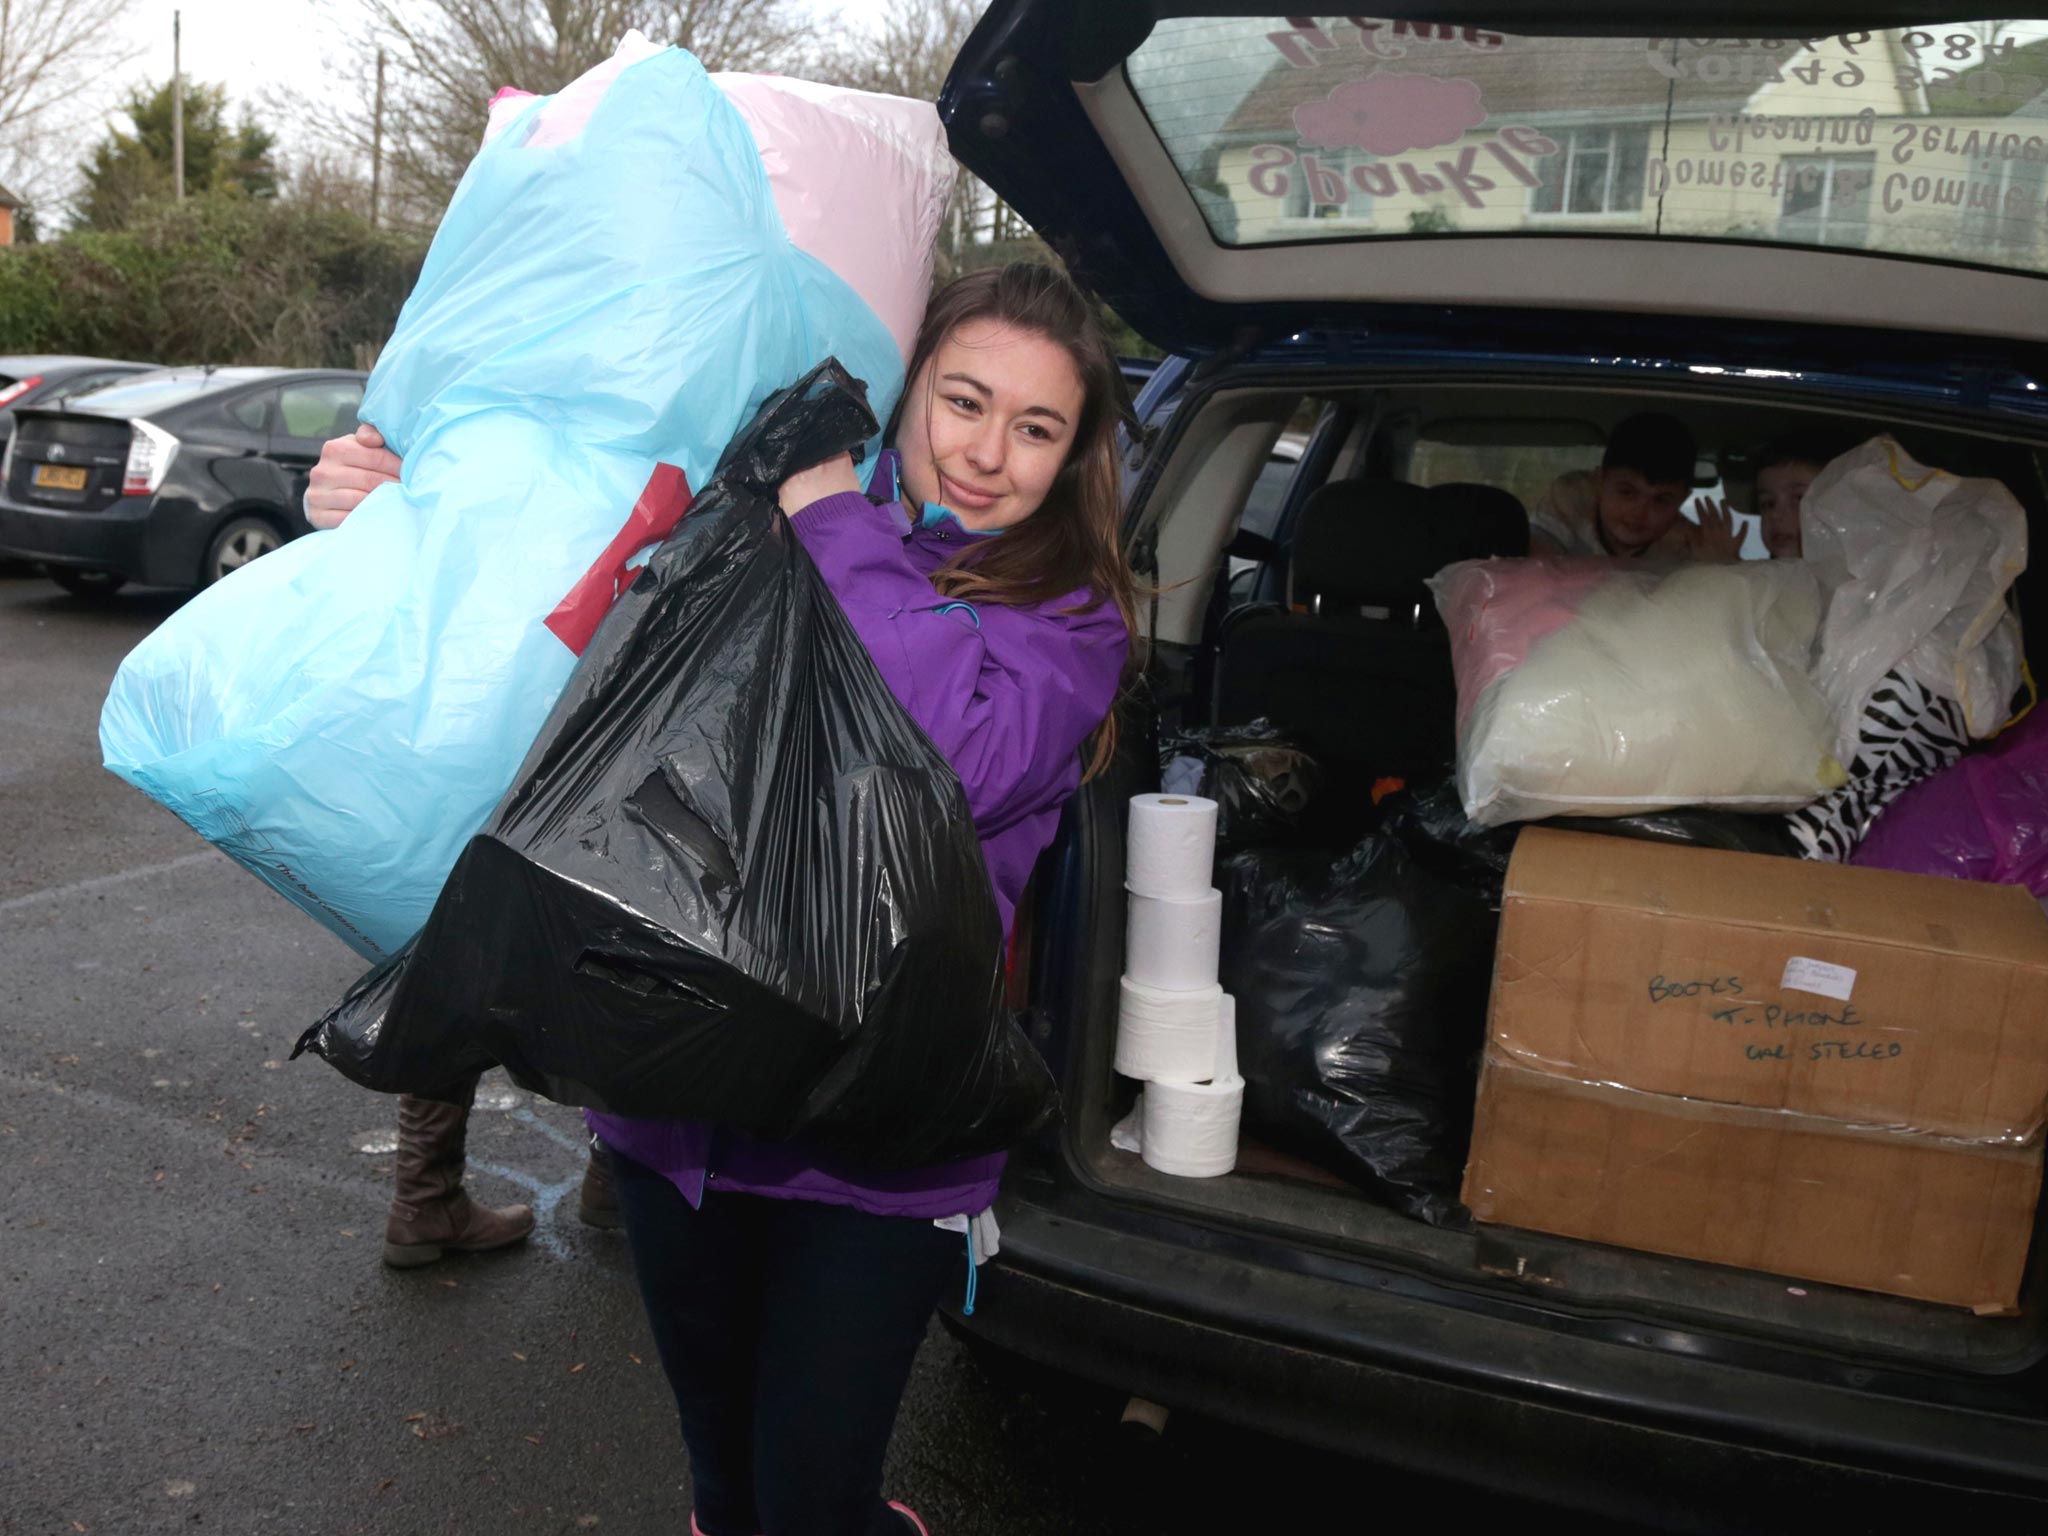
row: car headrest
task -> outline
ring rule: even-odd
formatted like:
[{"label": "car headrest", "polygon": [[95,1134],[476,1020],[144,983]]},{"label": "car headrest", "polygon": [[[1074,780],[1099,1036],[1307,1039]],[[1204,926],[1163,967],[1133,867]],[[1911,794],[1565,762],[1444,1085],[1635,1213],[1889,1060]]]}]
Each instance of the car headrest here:
[{"label": "car headrest", "polygon": [[1441,565],[1429,491],[1392,479],[1360,479],[1329,482],[1311,493],[1298,517],[1290,551],[1292,590],[1297,602],[1316,596],[1342,603],[1368,603],[1380,599],[1402,602]]},{"label": "car headrest", "polygon": [[1514,494],[1498,487],[1472,482],[1453,482],[1431,487],[1432,515],[1444,534],[1445,564],[1471,559],[1527,556],[1530,548],[1530,526],[1526,510]]}]

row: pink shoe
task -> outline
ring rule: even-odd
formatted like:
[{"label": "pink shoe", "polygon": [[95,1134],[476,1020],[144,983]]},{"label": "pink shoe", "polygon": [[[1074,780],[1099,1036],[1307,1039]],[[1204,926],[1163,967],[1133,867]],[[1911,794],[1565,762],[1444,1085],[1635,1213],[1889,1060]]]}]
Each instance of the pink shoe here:
[{"label": "pink shoe", "polygon": [[930,1536],[929,1530],[916,1512],[903,1503],[891,1501],[888,1508],[902,1515],[919,1536]]}]

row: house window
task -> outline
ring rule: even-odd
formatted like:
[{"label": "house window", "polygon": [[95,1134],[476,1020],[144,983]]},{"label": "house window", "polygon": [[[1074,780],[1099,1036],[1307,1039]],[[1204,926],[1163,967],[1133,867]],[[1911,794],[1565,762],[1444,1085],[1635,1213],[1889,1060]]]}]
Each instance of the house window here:
[{"label": "house window", "polygon": [[1874,155],[1789,157],[1782,161],[1785,181],[1778,231],[1779,239],[1826,245],[1862,247],[1868,243],[1869,211],[1874,174]]},{"label": "house window", "polygon": [[2038,217],[2048,166],[2017,159],[1980,162],[1972,169],[1956,253],[1966,259],[1980,259],[1993,255],[2027,257],[2036,244]]},{"label": "house window", "polygon": [[[1322,153],[1312,151],[1291,170],[1288,191],[1281,210],[1281,218],[1292,220],[1311,219],[1370,220],[1375,197],[1352,173],[1355,167],[1371,165],[1377,157],[1361,150]],[[1307,159],[1314,160],[1316,187],[1312,188]]]},{"label": "house window", "polygon": [[1608,215],[1641,211],[1650,138],[1647,124],[1547,130],[1561,148],[1541,161],[1541,182],[1531,193],[1531,212],[1546,215]]}]

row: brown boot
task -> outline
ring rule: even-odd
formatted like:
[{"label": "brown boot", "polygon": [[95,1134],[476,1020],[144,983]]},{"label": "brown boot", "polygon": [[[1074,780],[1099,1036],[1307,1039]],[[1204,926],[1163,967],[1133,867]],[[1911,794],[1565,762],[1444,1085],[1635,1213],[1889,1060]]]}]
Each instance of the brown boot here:
[{"label": "brown boot", "polygon": [[462,1186],[468,1106],[401,1095],[399,1101],[399,1140],[394,1198],[387,1221],[382,1260],[391,1267],[415,1267],[436,1261],[448,1250],[474,1251],[498,1248],[525,1239],[535,1226],[531,1209],[523,1203],[495,1209],[474,1202]]},{"label": "brown boot", "polygon": [[609,1154],[593,1136],[579,1194],[579,1218],[586,1225],[602,1229],[617,1229],[624,1224]]}]

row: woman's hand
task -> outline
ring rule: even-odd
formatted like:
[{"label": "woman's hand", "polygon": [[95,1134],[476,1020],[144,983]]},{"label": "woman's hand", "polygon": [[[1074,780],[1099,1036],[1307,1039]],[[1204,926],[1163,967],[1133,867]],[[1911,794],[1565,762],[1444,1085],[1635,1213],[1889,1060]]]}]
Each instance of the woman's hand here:
[{"label": "woman's hand", "polygon": [[378,486],[399,480],[402,460],[386,449],[380,431],[364,422],[352,436],[333,439],[324,444],[319,460],[309,475],[304,508],[308,520],[315,529],[335,528]]},{"label": "woman's hand", "polygon": [[1745,532],[1736,524],[1733,507],[1725,500],[1717,503],[1707,497],[1700,497],[1695,501],[1693,510],[1698,521],[1690,541],[1696,558],[1730,561],[1739,560]]},{"label": "woman's hand", "polygon": [[791,475],[778,489],[778,503],[785,515],[793,516],[820,499],[846,491],[859,492],[861,488],[850,453],[843,453],[832,459]]}]

